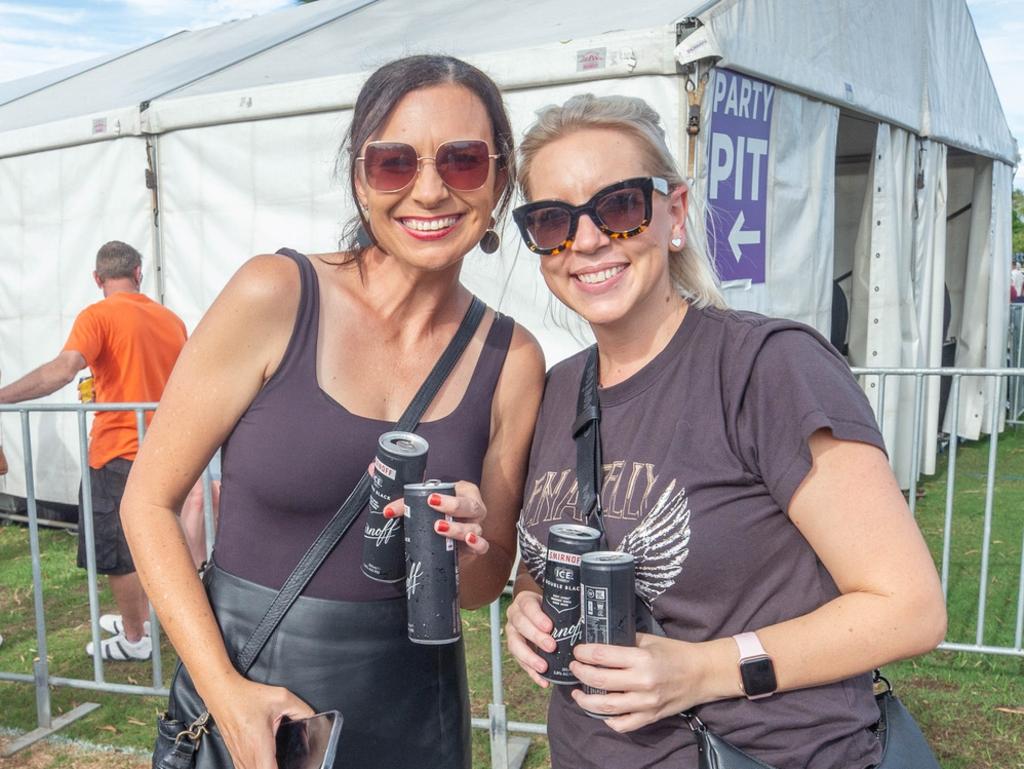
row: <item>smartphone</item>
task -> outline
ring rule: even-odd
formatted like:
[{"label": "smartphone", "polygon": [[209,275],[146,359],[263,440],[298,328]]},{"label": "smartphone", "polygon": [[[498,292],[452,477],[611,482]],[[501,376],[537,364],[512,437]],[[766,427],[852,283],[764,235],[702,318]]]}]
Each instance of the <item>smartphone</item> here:
[{"label": "smartphone", "polygon": [[278,769],[329,769],[333,764],[343,720],[342,716],[336,709],[320,713],[305,719],[282,721],[278,728],[276,736],[276,757]]}]

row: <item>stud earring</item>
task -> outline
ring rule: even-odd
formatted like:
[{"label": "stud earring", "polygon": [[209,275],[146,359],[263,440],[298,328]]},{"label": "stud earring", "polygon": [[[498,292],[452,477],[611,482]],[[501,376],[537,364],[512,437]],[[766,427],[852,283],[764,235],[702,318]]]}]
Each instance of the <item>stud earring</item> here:
[{"label": "stud earring", "polygon": [[682,246],[683,242],[682,237],[676,237],[672,238],[670,242],[672,246],[678,249]]},{"label": "stud earring", "polygon": [[361,249],[366,249],[376,244],[369,230],[369,217],[370,213],[368,205],[365,201],[357,198],[356,202],[361,215],[359,223],[355,233],[355,247]]}]

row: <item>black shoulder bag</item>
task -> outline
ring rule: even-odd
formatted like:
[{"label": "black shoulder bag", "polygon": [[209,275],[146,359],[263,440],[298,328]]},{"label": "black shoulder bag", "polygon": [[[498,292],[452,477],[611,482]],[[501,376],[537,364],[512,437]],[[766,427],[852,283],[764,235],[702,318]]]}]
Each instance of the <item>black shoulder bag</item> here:
[{"label": "black shoulder bag", "polygon": [[[590,349],[582,377],[573,432],[577,450],[577,476],[579,508],[584,514],[589,525],[599,530],[606,545],[600,496],[602,464],[600,438],[600,406],[597,393],[598,371],[597,346]],[[874,683],[884,682],[885,690],[875,695],[881,716],[874,729],[883,749],[882,758],[876,769],[941,769],[917,723],[893,692],[891,684],[877,669],[874,673]],[[774,769],[769,765],[756,759],[713,732],[692,710],[682,714],[695,736],[699,753],[698,769]],[[637,596],[637,631],[665,636],[648,606]]]},{"label": "black shoulder bag", "polygon": [[[234,666],[244,677],[289,609],[338,543],[369,499],[370,477],[365,472],[348,497],[314,541],[285,582],[234,661]],[[212,727],[212,719],[195,690],[191,681],[180,665],[172,683],[171,698],[180,703],[196,703],[194,712],[172,719],[166,712],[157,718],[157,734],[152,763],[154,769],[190,769],[194,766],[203,735]],[[401,431],[413,431],[427,408],[461,356],[478,327],[486,308],[483,302],[474,297],[456,333],[410,404],[393,429]]]}]

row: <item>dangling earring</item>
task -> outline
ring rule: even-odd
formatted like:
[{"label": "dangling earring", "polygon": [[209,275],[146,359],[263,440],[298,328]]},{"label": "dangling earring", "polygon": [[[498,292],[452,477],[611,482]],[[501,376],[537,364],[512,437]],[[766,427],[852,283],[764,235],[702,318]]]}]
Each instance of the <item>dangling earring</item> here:
[{"label": "dangling earring", "polygon": [[500,237],[494,228],[496,223],[494,218],[491,216],[488,229],[484,234],[479,242],[479,246],[482,251],[487,254],[493,254],[500,248]]},{"label": "dangling earring", "polygon": [[489,228],[484,234],[479,242],[479,246],[482,251],[487,254],[493,254],[500,248],[500,236],[493,228]]},{"label": "dangling earring", "polygon": [[375,244],[364,221],[361,220],[355,234],[355,244],[358,249],[365,249],[370,247]]}]

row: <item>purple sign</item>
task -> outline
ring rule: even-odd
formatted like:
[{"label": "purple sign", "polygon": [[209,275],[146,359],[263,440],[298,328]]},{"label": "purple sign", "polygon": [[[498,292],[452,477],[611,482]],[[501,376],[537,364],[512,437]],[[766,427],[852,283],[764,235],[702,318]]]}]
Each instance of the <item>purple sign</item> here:
[{"label": "purple sign", "polygon": [[748,280],[755,284],[765,282],[765,250],[768,158],[774,86],[759,80],[727,70],[718,69],[713,80],[710,137],[708,144],[708,207],[707,222],[710,246],[721,281]]}]

